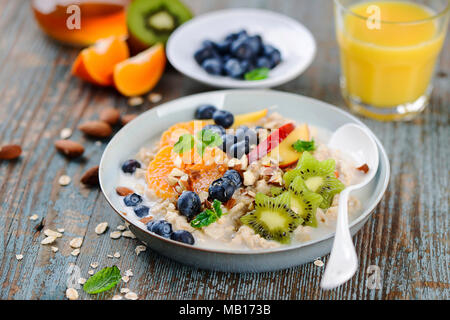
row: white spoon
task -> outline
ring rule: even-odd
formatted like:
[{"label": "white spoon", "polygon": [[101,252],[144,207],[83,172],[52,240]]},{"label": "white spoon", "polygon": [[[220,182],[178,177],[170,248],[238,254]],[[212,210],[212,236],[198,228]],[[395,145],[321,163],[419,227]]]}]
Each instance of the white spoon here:
[{"label": "white spoon", "polygon": [[352,277],[358,268],[358,262],[355,249],[351,237],[348,220],[348,199],[351,192],[368,184],[374,177],[378,167],[379,161],[378,148],[370,132],[361,126],[353,124],[347,124],[336,130],[332,136],[328,144],[330,148],[339,150],[348,155],[355,161],[357,167],[367,163],[369,170],[358,184],[347,186],[340,194],[339,199],[337,223],[333,246],[331,252],[321,283],[322,289],[332,289],[344,283]]}]

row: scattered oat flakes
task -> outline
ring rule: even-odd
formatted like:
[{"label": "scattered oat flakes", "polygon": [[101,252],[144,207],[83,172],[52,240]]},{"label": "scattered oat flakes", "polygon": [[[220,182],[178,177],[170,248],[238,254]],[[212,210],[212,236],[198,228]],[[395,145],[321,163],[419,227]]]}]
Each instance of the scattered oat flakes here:
[{"label": "scattered oat flakes", "polygon": [[125,271],[125,275],[130,277],[134,275],[132,271],[130,270],[132,269],[129,269]]},{"label": "scattered oat flakes", "polygon": [[123,232],[122,231],[122,236],[126,237],[127,238],[131,238],[133,239],[137,237],[130,231],[128,230]]},{"label": "scattered oat flakes", "polygon": [[324,265],[323,261],[319,260],[321,259],[316,259],[314,262],[315,265],[319,267],[323,267]]},{"label": "scattered oat flakes", "polygon": [[33,221],[37,220],[39,217],[37,214],[33,214],[32,217],[31,215],[29,219]]},{"label": "scattered oat flakes", "polygon": [[87,279],[83,278],[79,278],[78,281],[78,283],[82,285],[86,283]]},{"label": "scattered oat flakes", "polygon": [[120,258],[121,256],[119,252],[115,252],[113,256],[116,258]]},{"label": "scattered oat flakes", "polygon": [[59,248],[58,250],[58,247],[52,246],[51,249],[54,253],[58,252]]},{"label": "scattered oat flakes", "polygon": [[109,258],[113,258],[113,255],[109,254],[106,256]]},{"label": "scattered oat flakes", "polygon": [[129,288],[121,288],[120,291],[120,293],[125,294],[131,291],[130,290]]},{"label": "scattered oat flakes", "polygon": [[99,235],[104,233],[108,227],[108,223],[106,222],[102,222],[97,225],[95,229],[95,233],[97,233]]},{"label": "scattered oat flakes", "polygon": [[126,299],[131,300],[137,300],[138,298],[137,294],[133,292],[128,292],[125,296]]},{"label": "scattered oat flakes", "polygon": [[161,101],[162,99],[162,95],[159,93],[150,93],[148,96],[148,100],[152,103],[157,103]]},{"label": "scattered oat flakes", "polygon": [[122,233],[119,231],[114,231],[110,233],[110,238],[115,239],[119,239],[121,237]]},{"label": "scattered oat flakes", "polygon": [[70,138],[70,137],[72,134],[72,129],[68,128],[65,128],[61,130],[60,134],[60,138],[62,139],[66,139]]},{"label": "scattered oat flakes", "polygon": [[96,262],[94,262],[90,264],[91,268],[95,269],[100,265]]},{"label": "scattered oat flakes", "polygon": [[70,184],[71,180],[71,178],[70,177],[66,175],[62,175],[59,179],[58,182],[61,186],[66,186]]},{"label": "scattered oat flakes", "polygon": [[130,280],[129,276],[123,276],[122,279],[122,281],[126,283]]},{"label": "scattered oat flakes", "polygon": [[88,273],[89,275],[93,275],[94,274],[94,270],[89,270]]},{"label": "scattered oat flakes", "polygon": [[41,245],[42,244],[44,245],[53,243],[56,239],[57,238],[53,236],[49,236],[45,238],[41,241]]},{"label": "scattered oat flakes", "polygon": [[128,104],[131,106],[138,106],[144,103],[144,99],[143,98],[139,96],[134,96],[136,97],[132,97],[128,99]]},{"label": "scattered oat flakes", "polygon": [[62,233],[54,231],[50,229],[45,229],[44,232],[45,235],[49,237],[52,236],[50,237],[61,238],[63,236]]},{"label": "scattered oat flakes", "polygon": [[17,260],[19,261],[23,259],[23,255],[21,254],[17,254],[16,257]]},{"label": "scattered oat flakes", "polygon": [[79,296],[77,290],[73,288],[68,288],[66,291],[66,297],[70,300],[77,300]]},{"label": "scattered oat flakes", "polygon": [[146,246],[142,245],[138,245],[137,247],[136,245],[135,251],[136,255],[138,255],[142,252],[146,251]]},{"label": "scattered oat flakes", "polygon": [[78,249],[74,249],[71,253],[72,256],[78,256],[80,252],[80,249],[76,248]]},{"label": "scattered oat flakes", "polygon": [[83,238],[82,237],[78,237],[73,239],[72,239],[69,244],[72,248],[79,248],[81,247],[83,242]]},{"label": "scattered oat flakes", "polygon": [[114,295],[112,298],[112,300],[122,300],[122,296],[120,295]]},{"label": "scattered oat flakes", "polygon": [[64,233],[65,229],[63,228],[59,228],[56,230],[60,233]]},{"label": "scattered oat flakes", "polygon": [[122,231],[126,230],[126,227],[123,225],[118,225],[116,229],[120,231]]}]

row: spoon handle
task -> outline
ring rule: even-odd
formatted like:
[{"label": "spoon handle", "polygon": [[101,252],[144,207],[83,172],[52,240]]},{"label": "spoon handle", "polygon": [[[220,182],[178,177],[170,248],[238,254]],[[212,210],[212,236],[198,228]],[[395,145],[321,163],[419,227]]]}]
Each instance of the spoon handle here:
[{"label": "spoon handle", "polygon": [[336,230],[334,241],[330,256],[321,283],[321,287],[324,289],[332,289],[342,284],[351,278],[357,270],[358,262],[355,249],[352,240],[349,228],[348,219],[348,200],[351,189],[347,188],[341,192],[339,200]]}]

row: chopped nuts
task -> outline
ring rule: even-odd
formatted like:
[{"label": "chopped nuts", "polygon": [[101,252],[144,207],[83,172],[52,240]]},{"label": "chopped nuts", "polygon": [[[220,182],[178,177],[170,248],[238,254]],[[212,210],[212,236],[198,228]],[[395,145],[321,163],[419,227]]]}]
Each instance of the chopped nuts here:
[{"label": "chopped nuts", "polygon": [[61,186],[66,186],[70,184],[71,180],[71,178],[70,177],[66,175],[62,175],[59,179],[58,182]]},{"label": "chopped nuts", "polygon": [[119,239],[122,235],[123,234],[119,231],[114,231],[110,233],[110,238],[115,239]]},{"label": "chopped nuts", "polygon": [[99,235],[104,233],[108,227],[108,223],[106,222],[102,222],[97,225],[95,229],[95,233]]},{"label": "chopped nuts", "polygon": [[66,297],[70,300],[77,300],[79,296],[77,290],[73,288],[68,288],[66,291]]},{"label": "chopped nuts", "polygon": [[77,238],[75,238],[70,241],[69,245],[73,248],[79,248],[81,247],[83,242],[83,238],[79,237]]},{"label": "chopped nuts", "polygon": [[245,171],[243,175],[244,177],[243,185],[244,184],[246,186],[252,186],[256,182],[257,178],[255,175],[255,174],[248,170],[249,171]]}]

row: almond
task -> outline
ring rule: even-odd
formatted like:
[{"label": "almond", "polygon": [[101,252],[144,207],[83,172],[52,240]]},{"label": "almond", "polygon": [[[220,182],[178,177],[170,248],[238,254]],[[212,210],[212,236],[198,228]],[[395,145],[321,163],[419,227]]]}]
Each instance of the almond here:
[{"label": "almond", "polygon": [[114,108],[106,108],[101,111],[99,117],[100,120],[107,123],[111,125],[115,125],[119,122],[120,118],[120,113],[118,109]]},{"label": "almond", "polygon": [[0,159],[5,160],[10,160],[18,158],[21,155],[22,151],[21,147],[19,145],[15,145],[11,144],[13,145],[5,145],[0,147]]},{"label": "almond", "polygon": [[91,168],[84,173],[80,180],[82,183],[88,186],[97,186],[99,183],[98,173],[99,171],[99,166],[95,166]]},{"label": "almond", "polygon": [[126,196],[130,194],[134,193],[134,191],[126,187],[122,187],[120,186],[116,188],[116,193],[120,196]]},{"label": "almond", "polygon": [[121,117],[121,124],[124,125],[128,124],[130,122],[137,117],[137,114],[128,114]]},{"label": "almond", "polygon": [[108,137],[112,134],[112,130],[111,126],[107,123],[102,121],[88,121],[78,126],[79,131],[80,130],[87,135],[98,138],[104,138]]},{"label": "almond", "polygon": [[84,152],[84,147],[80,144],[77,142],[70,140],[56,140],[54,144],[56,149],[61,153],[70,158],[73,158],[81,156]]}]

